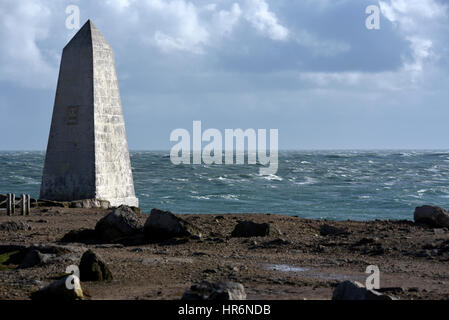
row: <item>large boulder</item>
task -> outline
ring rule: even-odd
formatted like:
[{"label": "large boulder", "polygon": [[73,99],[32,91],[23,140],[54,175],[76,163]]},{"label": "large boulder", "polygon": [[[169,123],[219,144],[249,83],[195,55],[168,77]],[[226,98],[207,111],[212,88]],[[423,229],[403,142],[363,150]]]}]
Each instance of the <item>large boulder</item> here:
[{"label": "large boulder", "polygon": [[328,224],[324,224],[320,226],[320,235],[324,236],[347,235],[348,233],[347,229],[336,227]]},{"label": "large boulder", "polygon": [[141,231],[143,225],[138,216],[130,207],[123,205],[119,207],[114,209],[111,213],[107,215],[96,223],[95,230],[98,235],[102,240],[112,242],[121,240],[127,237],[133,236]]},{"label": "large boulder", "polygon": [[369,290],[364,287],[361,283],[355,281],[351,281],[347,280],[339,284],[335,289],[333,293],[332,300],[395,300],[394,298],[376,291],[374,290]]},{"label": "large boulder", "polygon": [[61,238],[60,242],[65,243],[79,243],[92,244],[98,242],[98,235],[96,231],[92,229],[81,228],[83,229],[72,230],[67,233]]},{"label": "large boulder", "polygon": [[201,237],[200,231],[194,226],[183,219],[179,218],[169,211],[164,211],[157,209],[152,209],[148,218],[144,226],[145,237],[150,240],[165,240],[178,237],[192,237],[196,238]]},{"label": "large boulder", "polygon": [[428,225],[432,227],[442,228],[443,227],[449,227],[449,212],[442,208],[437,206],[424,205],[415,209],[414,215],[414,219],[415,223],[419,223]]},{"label": "large boulder", "polygon": [[[37,291],[31,294],[31,299],[34,300],[69,301],[77,300],[81,300],[85,297],[79,280],[77,277],[70,276],[66,276]],[[71,286],[67,286],[67,282],[71,282]],[[67,278],[71,277],[71,279]]]},{"label": "large boulder", "polygon": [[259,237],[268,236],[270,232],[270,225],[267,223],[257,223],[250,221],[240,221],[235,227],[231,234],[232,237]]},{"label": "large boulder", "polygon": [[189,290],[184,293],[181,299],[184,300],[246,300],[246,294],[243,285],[239,283],[229,282],[222,282],[212,283],[205,281],[191,286]]},{"label": "large boulder", "polygon": [[29,268],[40,265],[44,264],[49,263],[54,256],[54,254],[48,254],[42,253],[39,251],[35,249],[31,248],[25,254],[19,265],[19,268],[23,269],[25,268]]},{"label": "large boulder", "polygon": [[104,281],[113,279],[112,274],[106,264],[102,259],[102,258],[90,250],[89,250],[84,253],[82,257],[79,265],[80,273],[80,277],[82,281]]}]

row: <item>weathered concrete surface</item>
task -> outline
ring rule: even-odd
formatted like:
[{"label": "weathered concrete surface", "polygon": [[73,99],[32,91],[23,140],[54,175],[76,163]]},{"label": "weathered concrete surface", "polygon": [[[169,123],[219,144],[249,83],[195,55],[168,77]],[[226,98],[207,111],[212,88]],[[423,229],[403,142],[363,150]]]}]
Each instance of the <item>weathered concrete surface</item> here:
[{"label": "weathered concrete surface", "polygon": [[63,51],[45,162],[40,195],[41,199],[68,201],[93,198],[109,201],[112,206],[127,205],[138,207],[138,200],[135,195],[127,141],[113,53],[111,47],[89,19],[85,24],[65,47]]}]

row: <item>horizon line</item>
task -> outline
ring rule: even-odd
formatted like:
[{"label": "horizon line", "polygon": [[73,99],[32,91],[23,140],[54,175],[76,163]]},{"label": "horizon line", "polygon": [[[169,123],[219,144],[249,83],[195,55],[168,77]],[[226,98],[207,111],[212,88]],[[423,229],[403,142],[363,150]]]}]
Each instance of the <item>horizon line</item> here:
[{"label": "horizon line", "polygon": [[[447,148],[302,148],[304,149],[298,148],[282,148],[278,149],[279,152],[286,151],[449,151],[449,147]],[[46,152],[46,149],[3,149],[5,150],[0,150],[0,152]],[[144,151],[149,152],[170,152],[171,149],[129,149],[129,152],[140,152]],[[191,152],[195,152],[192,149]],[[225,149],[222,151],[226,151]]]}]

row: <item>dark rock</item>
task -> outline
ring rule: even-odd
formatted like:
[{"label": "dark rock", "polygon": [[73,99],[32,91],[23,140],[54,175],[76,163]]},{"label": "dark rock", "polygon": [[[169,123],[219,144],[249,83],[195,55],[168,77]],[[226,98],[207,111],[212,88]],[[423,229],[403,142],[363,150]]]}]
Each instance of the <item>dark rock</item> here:
[{"label": "dark rock", "polygon": [[21,221],[7,221],[0,224],[0,230],[7,231],[12,231],[27,230],[31,230],[32,228],[31,226]]},{"label": "dark rock", "polygon": [[371,255],[371,256],[382,255],[386,253],[388,251],[380,244],[379,244],[368,250],[365,250],[365,253]]},{"label": "dark rock", "polygon": [[363,285],[358,282],[354,281],[349,281],[347,280],[337,285],[333,293],[332,300],[396,300],[396,299],[387,295],[381,293],[374,290],[370,290],[366,289]]},{"label": "dark rock", "polygon": [[425,205],[426,206],[416,207],[414,214],[414,219],[415,223],[427,225],[434,228],[438,228],[449,227],[449,212],[442,208],[441,207]]},{"label": "dark rock", "polygon": [[289,245],[292,243],[290,241],[279,238],[272,240],[261,243],[260,245],[255,241],[252,242],[252,246],[250,247],[251,249],[262,248],[276,248]]},{"label": "dark rock", "polygon": [[67,233],[61,238],[60,242],[67,243],[79,243],[92,244],[98,242],[98,236],[96,231],[91,229],[83,229],[85,228],[77,230],[72,230]]},{"label": "dark rock", "polygon": [[119,207],[114,209],[113,212],[107,215],[96,223],[95,230],[100,238],[105,241],[114,242],[122,240],[124,238],[135,235],[136,233],[140,233],[143,226],[139,219],[138,215],[128,206],[123,205]]},{"label": "dark rock", "polygon": [[267,223],[260,223],[262,224],[255,223],[251,221],[242,221],[237,224],[231,234],[231,237],[249,237],[268,236],[270,231],[270,225]]},{"label": "dark rock", "polygon": [[190,287],[190,289],[186,291],[181,299],[184,300],[246,300],[246,294],[243,285],[239,283],[229,282],[224,282],[212,283],[205,281]]},{"label": "dark rock", "polygon": [[64,246],[55,244],[43,244],[39,245],[33,245],[28,248],[37,250],[42,253],[46,254],[50,254],[61,255],[70,253],[74,252],[73,247]]},{"label": "dark rock", "polygon": [[80,262],[79,266],[80,272],[80,277],[82,281],[101,281],[112,280],[112,274],[107,266],[99,256],[92,251],[88,249],[83,255]]},{"label": "dark rock", "polygon": [[386,287],[382,288],[376,289],[377,292],[384,293],[389,293],[400,294],[405,292],[404,288],[400,287]]},{"label": "dark rock", "polygon": [[73,289],[69,289],[66,282],[70,276],[66,276],[52,283],[48,286],[41,289],[31,294],[31,300],[40,300],[63,301],[67,301],[80,300],[84,298],[83,291],[80,284],[79,279],[74,281],[72,280]]},{"label": "dark rock", "polygon": [[339,228],[326,224],[320,226],[320,233],[322,236],[335,235],[347,235],[348,233],[347,229]]},{"label": "dark rock", "polygon": [[49,262],[53,255],[49,254],[44,254],[39,251],[35,249],[29,249],[25,254],[19,266],[20,269],[29,268],[40,265],[45,264]]},{"label": "dark rock", "polygon": [[177,237],[186,237],[201,238],[201,232],[195,227],[191,224],[184,220],[176,216],[169,211],[164,211],[157,209],[152,209],[148,218],[145,224],[144,229],[145,237],[150,240],[166,240]]},{"label": "dark rock", "polygon": [[263,246],[279,246],[290,245],[291,243],[290,241],[279,238],[278,239],[274,239],[274,240],[262,243]]},{"label": "dark rock", "polygon": [[376,243],[376,239],[372,238],[363,238],[361,239],[354,244],[354,246],[371,245]]},{"label": "dark rock", "polygon": [[19,245],[21,246],[13,245],[0,245],[0,254],[3,255],[3,265],[10,266],[17,266],[18,269],[26,268],[59,262],[68,262],[79,261],[80,255],[77,254],[78,247],[71,247],[52,244],[44,244],[40,245]]},{"label": "dark rock", "polygon": [[209,274],[213,274],[217,273],[217,270],[213,269],[206,269],[202,271],[202,273]]}]

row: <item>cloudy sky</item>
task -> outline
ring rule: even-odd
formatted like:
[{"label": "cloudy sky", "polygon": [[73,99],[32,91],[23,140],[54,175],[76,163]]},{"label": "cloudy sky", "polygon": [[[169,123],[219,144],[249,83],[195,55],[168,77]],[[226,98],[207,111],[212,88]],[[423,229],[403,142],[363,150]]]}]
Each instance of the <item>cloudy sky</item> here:
[{"label": "cloudy sky", "polygon": [[[0,6],[0,150],[45,150],[47,141],[62,49],[76,31],[65,28],[67,5],[79,6],[81,25],[89,18],[104,35],[114,50],[130,149],[152,149],[167,150],[174,144],[169,141],[170,132],[177,128],[191,129],[193,120],[201,120],[204,128],[254,128],[279,129],[279,145],[281,149],[318,149],[449,148],[449,0],[241,0],[171,0],[43,1],[2,0]],[[365,8],[375,4],[381,9],[380,30],[368,30],[365,26]]]}]

